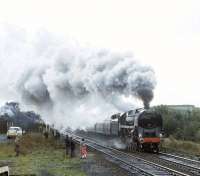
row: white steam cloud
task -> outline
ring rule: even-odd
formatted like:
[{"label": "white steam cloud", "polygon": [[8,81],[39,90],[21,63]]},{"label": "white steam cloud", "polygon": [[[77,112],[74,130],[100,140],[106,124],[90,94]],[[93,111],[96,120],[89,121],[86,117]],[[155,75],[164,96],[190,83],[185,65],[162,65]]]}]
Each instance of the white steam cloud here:
[{"label": "white steam cloud", "polygon": [[[47,32],[39,32],[34,36],[34,40],[26,36],[26,32],[24,30],[4,25],[0,30],[0,72],[1,76],[0,89],[0,99],[3,101],[10,99],[21,102],[27,106],[31,106],[41,113],[47,122],[54,123],[58,126],[85,127],[101,119],[103,120],[111,114],[120,111],[124,111],[134,107],[136,101],[132,98],[143,100],[144,105],[148,106],[153,97],[153,92],[156,82],[154,72],[149,66],[144,66],[139,63],[129,54],[123,54],[113,53],[107,50],[81,47],[74,41],[66,41],[58,37],[52,35]],[[133,99],[133,103],[127,103],[125,96]]]}]

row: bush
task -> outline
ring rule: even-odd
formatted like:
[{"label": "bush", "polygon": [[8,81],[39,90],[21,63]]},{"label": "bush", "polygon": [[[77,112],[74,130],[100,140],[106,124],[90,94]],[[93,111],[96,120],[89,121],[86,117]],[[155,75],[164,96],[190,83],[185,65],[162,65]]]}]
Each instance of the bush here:
[{"label": "bush", "polygon": [[61,141],[55,141],[55,139],[50,136],[49,137],[48,139],[45,139],[44,136],[39,133],[28,133],[23,136],[22,137],[19,142],[20,147],[20,151],[22,154],[26,154],[31,152],[36,148],[47,148],[45,147],[52,148],[58,148],[63,147],[61,143],[59,142]]},{"label": "bush", "polygon": [[158,106],[154,107],[155,111],[161,114],[163,118],[163,127],[166,137],[168,137],[171,135],[177,139],[185,140],[189,140],[193,141],[200,142],[200,109],[198,108],[196,108],[192,111],[181,112],[180,110],[171,109],[166,106],[162,105],[160,106]]},{"label": "bush", "polygon": [[199,157],[200,153],[200,144],[194,142],[188,141],[176,140],[173,136],[169,136],[171,137],[164,139],[162,146],[163,147],[169,150],[181,151],[185,153],[198,155]]}]

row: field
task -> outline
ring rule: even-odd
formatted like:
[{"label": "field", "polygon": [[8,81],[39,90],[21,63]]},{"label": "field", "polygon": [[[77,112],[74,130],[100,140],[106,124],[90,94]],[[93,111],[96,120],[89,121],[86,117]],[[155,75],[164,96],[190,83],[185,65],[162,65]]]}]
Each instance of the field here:
[{"label": "field", "polygon": [[15,157],[14,146],[13,141],[6,143],[0,143],[0,162],[9,164],[11,175],[50,175],[62,176],[66,175],[67,176],[85,176],[84,172],[81,169],[81,161],[78,156],[74,158],[70,158],[65,156],[64,151],[64,145],[59,142],[51,138],[46,140],[39,134],[27,134],[21,138],[20,143],[20,153],[19,157]]}]

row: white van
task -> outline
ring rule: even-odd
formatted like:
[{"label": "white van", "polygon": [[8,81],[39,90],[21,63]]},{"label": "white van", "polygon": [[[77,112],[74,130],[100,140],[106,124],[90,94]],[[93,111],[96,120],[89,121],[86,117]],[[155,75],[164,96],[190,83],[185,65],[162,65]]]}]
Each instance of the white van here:
[{"label": "white van", "polygon": [[8,139],[13,138],[14,138],[19,135],[20,136],[22,136],[22,131],[21,127],[15,127],[13,126],[9,128],[7,132],[7,137]]}]

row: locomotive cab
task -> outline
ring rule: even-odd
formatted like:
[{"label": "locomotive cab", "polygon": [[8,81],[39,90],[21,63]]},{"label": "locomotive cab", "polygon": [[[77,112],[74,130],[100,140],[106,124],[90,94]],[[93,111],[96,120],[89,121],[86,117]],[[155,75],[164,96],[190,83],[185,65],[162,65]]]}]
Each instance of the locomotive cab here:
[{"label": "locomotive cab", "polygon": [[133,127],[134,127],[135,115],[134,111],[132,110],[129,111],[124,113],[118,118],[119,126],[119,133],[122,140],[123,141],[127,144],[127,143],[131,143],[132,141],[132,135],[131,135]]},{"label": "locomotive cab", "polygon": [[135,114],[133,112],[133,110],[126,112],[119,117],[119,123],[122,125],[131,126],[135,125],[134,124],[135,115],[134,117]]}]

